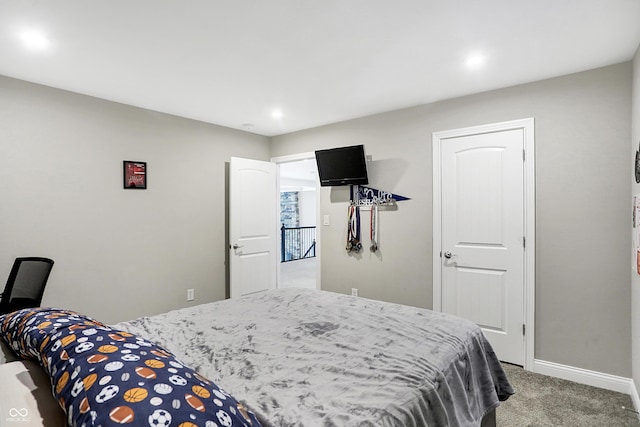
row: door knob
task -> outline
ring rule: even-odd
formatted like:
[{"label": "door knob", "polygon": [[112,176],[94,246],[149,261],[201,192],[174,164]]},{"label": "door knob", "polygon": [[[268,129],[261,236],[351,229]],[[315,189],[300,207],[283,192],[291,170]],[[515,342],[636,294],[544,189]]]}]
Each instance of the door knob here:
[{"label": "door knob", "polygon": [[452,253],[449,251],[445,251],[444,253],[444,257],[448,259],[450,259],[452,257]]},{"label": "door knob", "polygon": [[232,248],[235,250],[239,249],[240,248],[244,246],[240,245],[239,246],[236,242],[236,244],[234,244]]}]

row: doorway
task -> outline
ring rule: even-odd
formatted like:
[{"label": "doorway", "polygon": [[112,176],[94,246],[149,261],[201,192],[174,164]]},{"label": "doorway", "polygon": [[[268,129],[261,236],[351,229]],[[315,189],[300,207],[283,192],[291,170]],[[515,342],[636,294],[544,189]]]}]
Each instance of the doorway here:
[{"label": "doorway", "polygon": [[317,214],[319,207],[318,178],[314,152],[303,154],[272,159],[278,166],[279,208],[279,237],[278,276],[277,283],[279,288],[302,288],[319,289],[319,234],[317,226]]},{"label": "doorway", "polygon": [[533,118],[435,133],[433,137],[433,206],[434,210],[433,267],[433,310],[446,312],[470,319],[479,325],[501,360],[523,366],[527,369],[533,369],[535,236]]}]

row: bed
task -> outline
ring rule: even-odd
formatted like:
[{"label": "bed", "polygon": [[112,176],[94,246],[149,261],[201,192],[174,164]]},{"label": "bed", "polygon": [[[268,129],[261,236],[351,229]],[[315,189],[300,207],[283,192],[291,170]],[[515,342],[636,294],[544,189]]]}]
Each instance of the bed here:
[{"label": "bed", "polygon": [[187,364],[226,388],[230,393],[241,398],[265,427],[270,426],[479,426],[482,418],[514,393],[492,349],[476,325],[460,318],[427,310],[317,290],[281,289],[183,309],[119,324],[114,326],[159,342]]},{"label": "bed", "polygon": [[[238,415],[241,425],[270,427],[429,426],[481,426],[495,424],[495,408],[512,394],[513,390],[492,349],[476,325],[460,318],[427,310],[316,290],[280,289],[182,309],[108,326],[72,313],[71,318],[104,334],[100,349],[129,342],[156,355],[153,362],[176,367],[184,382],[198,382],[190,390],[208,388],[207,395],[224,396],[232,415]],[[39,326],[18,346],[15,330],[8,341],[20,349],[45,335]],[[161,376],[149,378],[146,383],[137,376],[139,388],[149,385],[148,402]],[[210,399],[191,393],[181,407],[193,411],[192,399],[209,404]],[[60,388],[61,372],[56,371],[51,379],[54,392],[71,386],[71,381]],[[43,356],[42,348],[51,346],[53,340],[45,339],[36,351],[25,350],[23,355]],[[53,337],[67,341],[69,352],[77,344],[54,330]],[[53,365],[50,355],[45,357],[45,370],[54,372]],[[28,315],[12,324],[26,324]],[[5,330],[9,322],[0,322]],[[34,324],[43,325],[42,319]]]}]

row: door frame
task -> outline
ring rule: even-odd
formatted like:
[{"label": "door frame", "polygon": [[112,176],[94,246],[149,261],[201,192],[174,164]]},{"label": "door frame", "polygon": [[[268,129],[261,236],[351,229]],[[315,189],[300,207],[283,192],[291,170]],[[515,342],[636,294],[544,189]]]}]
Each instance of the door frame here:
[{"label": "door frame", "polygon": [[[316,289],[321,289],[321,231],[319,224],[321,210],[320,201],[320,185],[319,178],[316,174],[316,260]],[[273,157],[269,160],[277,165],[277,178],[278,200],[278,205],[279,207],[280,175],[280,164],[294,162],[311,159],[315,161],[315,152],[306,152],[283,156]],[[278,244],[278,252],[276,274],[276,288],[280,288],[281,278],[281,253],[280,255],[281,246]],[[278,219],[278,230],[280,229],[279,218]],[[278,213],[281,211],[278,207]]]},{"label": "door frame", "polygon": [[433,311],[441,311],[442,283],[442,264],[441,260],[442,242],[441,228],[442,224],[441,185],[441,146],[447,139],[499,131],[522,129],[524,134],[524,228],[526,243],[524,255],[524,320],[526,327],[524,357],[524,369],[530,371],[534,370],[535,327],[535,180],[534,117],[523,119],[436,132],[432,133],[433,191],[432,197],[433,207]]}]

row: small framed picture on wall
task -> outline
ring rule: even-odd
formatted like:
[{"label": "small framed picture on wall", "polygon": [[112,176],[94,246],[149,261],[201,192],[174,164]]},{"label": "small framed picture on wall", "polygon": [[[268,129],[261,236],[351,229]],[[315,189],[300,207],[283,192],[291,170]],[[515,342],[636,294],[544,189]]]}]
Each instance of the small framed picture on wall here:
[{"label": "small framed picture on wall", "polygon": [[123,183],[124,189],[147,189],[147,163],[138,161],[125,161],[123,163]]}]

